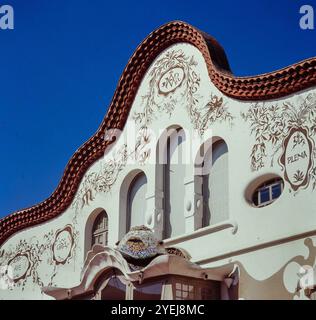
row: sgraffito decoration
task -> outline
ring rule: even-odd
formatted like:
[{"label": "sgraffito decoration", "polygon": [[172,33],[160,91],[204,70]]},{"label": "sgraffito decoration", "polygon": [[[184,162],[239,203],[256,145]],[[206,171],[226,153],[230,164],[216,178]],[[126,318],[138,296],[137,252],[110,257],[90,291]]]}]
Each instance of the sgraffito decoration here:
[{"label": "sgraffito decoration", "polygon": [[308,129],[304,128],[292,128],[287,136],[284,140],[283,145],[283,152],[281,156],[280,161],[283,167],[285,180],[288,181],[294,191],[309,185],[308,184],[309,178],[313,163],[312,150],[313,152],[313,141],[309,138],[308,133]]},{"label": "sgraffito decoration", "polygon": [[158,114],[164,112],[171,116],[176,106],[184,102],[186,103],[188,112],[194,128],[202,136],[206,130],[215,122],[228,121],[231,126],[233,118],[222,98],[211,93],[209,102],[202,106],[199,100],[201,97],[198,93],[201,79],[196,71],[197,63],[193,56],[186,56],[182,50],[168,50],[161,58],[156,61],[149,74],[148,89],[147,94],[142,96],[141,111],[133,114],[132,118],[135,122],[138,132],[136,139],[135,147],[131,149],[125,144],[116,152],[114,152],[112,158],[106,161],[97,172],[91,172],[84,176],[83,181],[72,204],[72,208],[77,212],[94,200],[96,194],[101,192],[105,193],[109,192],[116,181],[120,172],[123,170],[129,158],[137,161],[139,165],[144,165],[150,156],[152,151],[149,145],[151,141],[149,126],[154,120],[158,119]]},{"label": "sgraffito decoration", "polygon": [[[308,187],[312,182],[312,189],[316,189],[316,153],[314,140],[316,133],[316,93],[310,93],[304,98],[298,99],[298,105],[294,105],[292,102],[286,101],[281,104],[258,103],[251,105],[247,112],[241,113],[242,118],[246,121],[250,123],[251,135],[255,137],[255,143],[251,150],[250,159],[250,163],[252,171],[257,171],[266,166],[266,161],[270,158],[270,167],[274,166],[276,156],[278,155],[278,162],[281,166],[284,173],[285,180],[289,183],[291,190],[296,191],[300,188]],[[267,152],[271,149],[272,153]]]},{"label": "sgraffito decoration", "polygon": [[216,122],[227,121],[231,126],[234,117],[232,116],[222,98],[210,93],[209,101],[203,106],[200,101],[201,96],[197,93],[201,82],[200,77],[195,69],[198,65],[193,56],[186,56],[181,49],[168,51],[154,64],[149,74],[148,89],[146,94],[142,96],[141,111],[133,114],[132,119],[135,123],[138,132],[134,148],[128,148],[126,144],[113,153],[112,158],[105,161],[97,172],[91,172],[85,175],[82,182],[79,190],[72,204],[72,208],[77,212],[94,200],[95,197],[99,192],[108,193],[116,181],[120,172],[125,168],[128,159],[134,159],[139,165],[144,165],[149,158],[152,152],[150,145],[152,139],[149,128],[153,121],[158,119],[159,114],[164,112],[171,116],[176,106],[184,102],[187,106],[187,109],[194,128],[202,136],[209,127]]},{"label": "sgraffito decoration", "polygon": [[40,244],[38,240],[31,239],[31,241],[21,240],[19,242],[14,248],[10,248],[5,250],[0,260],[0,266],[6,267],[7,271],[7,275],[8,279],[13,281],[13,285],[9,286],[9,289],[19,288],[23,291],[25,287],[27,281],[30,277],[33,283],[43,287],[43,282],[41,278],[37,272],[38,267],[41,262],[41,257],[44,252],[49,249],[50,244],[53,236],[53,232],[51,231],[45,235],[43,240]]},{"label": "sgraffito decoration", "polygon": [[17,245],[2,251],[0,258],[0,266],[7,271],[6,272],[5,276],[11,284],[7,289],[11,290],[19,288],[23,291],[27,282],[29,279],[36,285],[41,288],[47,285],[54,285],[53,280],[57,273],[57,269],[58,265],[68,263],[74,256],[74,250],[78,241],[78,232],[74,231],[70,224],[55,233],[51,231],[44,235],[42,241],[39,241],[37,237],[33,237],[28,241],[21,239]]},{"label": "sgraffito decoration", "polygon": [[148,127],[152,122],[158,116],[157,111],[161,112],[165,112],[170,116],[173,112],[178,102],[186,98],[189,109],[194,110],[199,98],[197,92],[200,85],[200,78],[195,69],[197,63],[193,57],[186,56],[182,50],[173,50],[168,52],[155,62],[149,74],[148,89],[147,93],[142,96],[141,112],[134,112],[134,118],[136,122],[144,127]]},{"label": "sgraffito decoration", "polygon": [[226,105],[221,97],[211,94],[209,101],[203,106],[201,100],[202,96],[198,93],[200,87],[201,79],[196,69],[198,64],[194,57],[185,55],[182,49],[176,50],[169,50],[159,59],[155,62],[149,74],[148,88],[147,93],[142,97],[141,112],[134,112],[133,117],[137,124],[142,128],[146,128],[163,112],[171,116],[177,105],[185,104],[189,115],[195,130],[202,136],[205,130],[216,121],[227,121],[232,125],[233,116],[228,110]]},{"label": "sgraffito decoration", "polygon": [[126,166],[128,159],[132,159],[140,165],[144,165],[150,156],[151,152],[149,145],[151,142],[151,136],[148,128],[143,127],[139,129],[134,148],[128,148],[126,143],[114,151],[113,151],[110,159],[100,163],[101,167],[97,170],[89,173],[84,176],[83,181],[71,206],[75,211],[75,215],[73,221],[75,225],[77,223],[76,218],[78,212],[84,207],[90,204],[98,193],[108,193],[116,181],[120,173]]},{"label": "sgraffito decoration", "polygon": [[113,152],[112,158],[101,164],[101,168],[96,172],[91,172],[87,174],[84,178],[81,186],[72,204],[72,208],[74,208],[76,212],[83,208],[84,206],[89,205],[91,201],[93,201],[96,195],[101,192],[106,193],[110,191],[113,185],[116,181],[119,174],[125,166],[129,155],[128,149],[125,143],[117,152]]},{"label": "sgraffito decoration", "polygon": [[172,67],[164,73],[161,76],[158,82],[158,85],[159,93],[166,96],[171,92],[175,91],[177,87],[179,87],[182,83],[185,77],[185,72],[183,68],[184,67],[178,66],[180,67]]},{"label": "sgraffito decoration", "polygon": [[55,261],[56,265],[63,264],[64,264],[71,259],[73,253],[74,245],[74,239],[72,227],[71,225],[67,225],[66,227],[62,229],[57,231],[53,245],[52,244],[53,260]]},{"label": "sgraffito decoration", "polygon": [[[140,86],[150,67],[164,50],[170,46],[185,43],[196,48],[201,54],[206,64],[206,74],[217,89],[224,95],[242,101],[255,101],[276,99],[300,92],[316,85],[316,58],[308,59],[282,69],[262,75],[247,77],[235,77],[231,72],[226,55],[222,47],[215,39],[185,22],[177,21],[172,21],[155,30],[139,45],[124,69],[108,109],[107,113],[95,134],[74,153],[67,165],[59,185],[49,198],[42,202],[31,207],[14,213],[0,220],[0,244],[4,243],[10,236],[21,230],[50,220],[59,216],[67,209],[74,198],[84,175],[92,164],[103,157],[105,150],[111,145],[111,141],[104,143],[104,132],[113,128],[122,130],[126,124],[127,119]],[[176,83],[173,87],[177,90],[184,84],[176,79]],[[181,79],[180,73],[177,79]]]},{"label": "sgraffito decoration", "polygon": [[13,258],[8,261],[8,275],[9,279],[13,281],[15,283],[19,281],[24,279],[30,275],[30,271],[32,266],[32,263],[30,257],[30,253],[29,251],[25,251],[23,252],[17,253]]}]

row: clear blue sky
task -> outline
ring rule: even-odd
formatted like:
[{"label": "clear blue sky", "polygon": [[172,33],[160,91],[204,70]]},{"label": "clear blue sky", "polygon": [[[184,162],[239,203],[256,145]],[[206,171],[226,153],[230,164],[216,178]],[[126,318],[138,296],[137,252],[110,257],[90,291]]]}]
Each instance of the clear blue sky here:
[{"label": "clear blue sky", "polygon": [[225,48],[233,72],[237,75],[252,75],[272,71],[309,57],[316,56],[316,30],[303,31],[299,27],[299,9],[302,4],[313,4],[316,14],[316,1],[275,0],[257,1],[197,1],[160,1],[133,1],[27,0],[9,1],[0,2],[12,5],[15,11],[15,29],[11,31],[0,30],[0,140],[1,146],[0,169],[0,217],[19,209],[34,205],[48,197],[58,184],[66,164],[76,149],[94,133],[105,114],[122,71],[136,47],[152,30],[171,20],[183,20],[214,36]]}]

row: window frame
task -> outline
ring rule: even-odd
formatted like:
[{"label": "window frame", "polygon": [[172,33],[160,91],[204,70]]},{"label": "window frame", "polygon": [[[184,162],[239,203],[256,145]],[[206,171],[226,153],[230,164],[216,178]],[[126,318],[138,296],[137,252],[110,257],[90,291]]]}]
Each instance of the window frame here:
[{"label": "window frame", "polygon": [[[281,195],[284,189],[284,183],[282,178],[277,177],[269,180],[260,185],[256,188],[255,189],[252,196],[252,202],[255,207],[260,208],[269,205],[278,199]],[[269,200],[265,201],[261,201],[261,194],[260,192],[268,189],[269,193]],[[272,190],[274,186],[280,186],[280,195],[277,197],[273,198],[273,195]]]},{"label": "window frame", "polygon": [[[107,246],[108,242],[108,216],[105,210],[104,210],[99,213],[95,219],[92,227],[91,238],[91,248],[96,244],[100,245]],[[103,238],[101,242],[100,243],[98,239],[101,237]]]}]

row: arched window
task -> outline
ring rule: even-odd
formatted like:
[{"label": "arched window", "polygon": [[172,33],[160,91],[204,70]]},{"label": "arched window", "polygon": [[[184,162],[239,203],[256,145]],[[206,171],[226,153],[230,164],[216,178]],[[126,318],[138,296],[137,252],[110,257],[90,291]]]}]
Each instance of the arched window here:
[{"label": "arched window", "polygon": [[183,129],[179,127],[171,127],[166,130],[159,140],[157,147],[157,169],[156,171],[157,191],[163,195],[162,207],[164,224],[163,229],[163,237],[166,238],[172,237],[183,234],[185,231],[184,208],[184,200],[185,188],[184,184],[185,170],[184,155],[185,149],[184,145],[185,137],[185,133]]},{"label": "arched window", "polygon": [[92,236],[91,247],[95,244],[97,244],[105,246],[108,244],[108,217],[105,211],[103,210],[102,210],[95,219],[92,230]]},{"label": "arched window", "polygon": [[145,219],[146,209],[146,202],[147,184],[147,180],[146,176],[143,172],[139,172],[134,178],[131,183],[128,191],[127,202],[127,233],[131,227],[136,226],[142,225],[146,223]]},{"label": "arched window", "polygon": [[228,172],[228,147],[224,140],[220,139],[212,143],[212,144],[206,151],[204,159],[203,166],[208,167],[204,172],[201,180],[202,184],[203,208],[203,218],[202,225],[203,227],[221,222],[227,220],[229,216],[229,195]]}]

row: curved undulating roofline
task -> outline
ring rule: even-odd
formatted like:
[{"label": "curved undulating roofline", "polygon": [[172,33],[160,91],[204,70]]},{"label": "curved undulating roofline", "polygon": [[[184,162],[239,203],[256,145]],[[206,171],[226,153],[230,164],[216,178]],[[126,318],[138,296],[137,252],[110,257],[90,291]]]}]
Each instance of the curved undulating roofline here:
[{"label": "curved undulating roofline", "polygon": [[250,77],[236,77],[232,74],[224,51],[215,39],[186,23],[179,21],[173,21],[162,26],[150,34],[138,47],[128,62],[120,78],[112,100],[107,113],[96,133],[76,151],[66,166],[62,179],[53,194],[46,200],[30,208],[16,212],[0,220],[0,246],[16,232],[25,228],[39,224],[56,217],[67,209],[71,203],[79,186],[81,180],[88,167],[102,156],[105,150],[115,139],[105,141],[104,136],[105,129],[123,129],[136,94],[137,90],[146,71],[155,58],[166,48],[175,43],[183,42],[191,44],[200,50],[206,62],[210,79],[221,92],[230,97],[241,100],[263,100],[281,97],[316,85],[316,58],[311,58],[274,72]]}]

